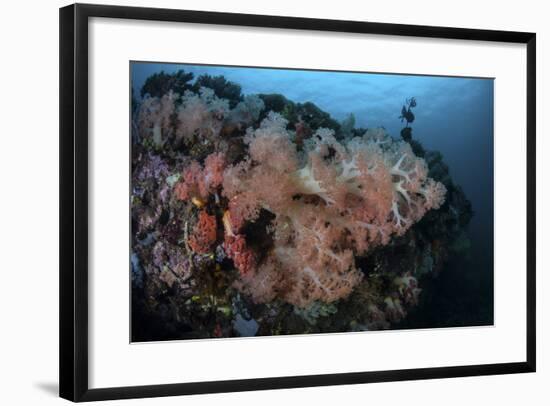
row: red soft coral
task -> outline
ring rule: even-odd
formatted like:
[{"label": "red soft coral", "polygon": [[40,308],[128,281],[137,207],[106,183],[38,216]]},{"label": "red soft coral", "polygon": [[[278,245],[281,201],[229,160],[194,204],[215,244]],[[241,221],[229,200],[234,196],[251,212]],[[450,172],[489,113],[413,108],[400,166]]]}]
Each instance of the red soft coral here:
[{"label": "red soft coral", "polygon": [[228,235],[225,236],[224,249],[228,257],[233,260],[235,266],[239,271],[242,276],[249,275],[251,274],[256,266],[256,258],[254,253],[247,245],[245,238],[242,234],[239,234],[234,236]]},{"label": "red soft coral", "polygon": [[191,236],[188,241],[189,246],[194,252],[203,254],[209,252],[217,237],[217,228],[216,217],[207,213],[204,211],[200,211],[198,221],[194,228]]}]

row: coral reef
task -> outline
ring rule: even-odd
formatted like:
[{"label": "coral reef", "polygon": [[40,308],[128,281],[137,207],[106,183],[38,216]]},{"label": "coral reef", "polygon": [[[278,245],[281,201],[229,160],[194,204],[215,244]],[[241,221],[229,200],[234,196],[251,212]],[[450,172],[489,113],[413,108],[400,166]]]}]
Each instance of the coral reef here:
[{"label": "coral reef", "polygon": [[148,78],[134,112],[132,138],[132,262],[133,340],[139,340],[371,330],[390,328],[406,319],[408,312],[422,301],[422,279],[439,273],[454,247],[467,246],[463,232],[473,213],[461,189],[454,184],[440,153],[425,151],[418,141],[393,139],[383,128],[356,129],[353,114],[340,124],[312,103],[295,103],[280,95],[241,95],[241,87],[220,77],[201,76],[193,83],[193,76],[180,71],[172,75],[161,73]]}]

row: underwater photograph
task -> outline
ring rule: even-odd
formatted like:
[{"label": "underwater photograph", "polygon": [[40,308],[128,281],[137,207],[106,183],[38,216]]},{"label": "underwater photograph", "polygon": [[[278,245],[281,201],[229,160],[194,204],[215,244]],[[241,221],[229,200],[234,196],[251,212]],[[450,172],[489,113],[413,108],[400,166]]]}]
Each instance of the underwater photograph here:
[{"label": "underwater photograph", "polygon": [[267,68],[131,61],[130,66],[130,121],[131,168],[130,213],[131,342],[178,340],[482,326],[493,326],[493,213],[494,79],[488,78]]}]

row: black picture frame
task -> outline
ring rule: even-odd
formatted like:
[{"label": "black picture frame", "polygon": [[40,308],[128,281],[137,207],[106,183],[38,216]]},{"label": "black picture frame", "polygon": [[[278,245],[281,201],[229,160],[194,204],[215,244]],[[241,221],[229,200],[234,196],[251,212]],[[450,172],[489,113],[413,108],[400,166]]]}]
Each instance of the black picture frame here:
[{"label": "black picture frame", "polygon": [[[81,4],[74,4],[60,9],[60,281],[60,376],[60,396],[74,402],[257,390],[396,381],[534,372],[536,368],[536,209],[535,205],[536,161],[536,35],[532,33],[348,21],[245,14]],[[526,279],[527,293],[526,354],[523,362],[331,374],[300,376],[286,376],[251,379],[90,389],[88,383],[88,134],[88,19],[92,17],[97,17],[269,28],[275,28],[449,39],[525,44],[527,51],[526,71],[527,99],[527,236]]]}]

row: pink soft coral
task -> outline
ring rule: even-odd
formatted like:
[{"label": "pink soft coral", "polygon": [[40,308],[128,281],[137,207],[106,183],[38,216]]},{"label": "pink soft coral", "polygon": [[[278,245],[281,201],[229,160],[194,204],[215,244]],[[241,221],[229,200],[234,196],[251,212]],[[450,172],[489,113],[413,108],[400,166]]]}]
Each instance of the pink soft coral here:
[{"label": "pink soft coral", "polygon": [[223,181],[223,178],[225,166],[225,158],[224,154],[220,153],[211,153],[205,160],[203,174],[204,179],[202,181],[204,192],[208,192],[210,193],[219,186],[220,186]]},{"label": "pink soft coral", "polygon": [[[444,202],[445,189],[443,185],[428,178],[426,164],[421,158],[416,157],[407,143],[393,140],[382,129],[370,130],[362,137],[356,137],[346,142],[338,142],[330,130],[320,129],[304,145],[304,150],[299,153],[293,140],[294,134],[286,130],[286,121],[279,115],[271,112],[256,131],[249,129],[245,139],[249,146],[250,159],[226,169],[223,182],[224,195],[229,199],[231,217],[237,219],[239,224],[257,219],[260,208],[271,212],[275,217],[270,228],[274,241],[274,247],[257,267],[256,272],[250,272],[236,284],[239,289],[251,295],[256,302],[267,302],[277,297],[302,308],[316,300],[330,302],[347,296],[362,279],[362,272],[355,268],[354,255],[363,255],[375,246],[387,244],[393,235],[402,235],[429,210],[437,208]],[[392,301],[395,314],[399,313],[398,305]]]},{"label": "pink soft coral", "polygon": [[225,161],[224,154],[220,153],[214,153],[209,155],[206,159],[203,167],[197,161],[192,161],[184,170],[181,179],[175,186],[175,193],[178,199],[182,200],[186,200],[199,197],[204,200],[207,200],[210,194],[214,193],[221,184],[223,180],[223,176],[225,165]]}]

